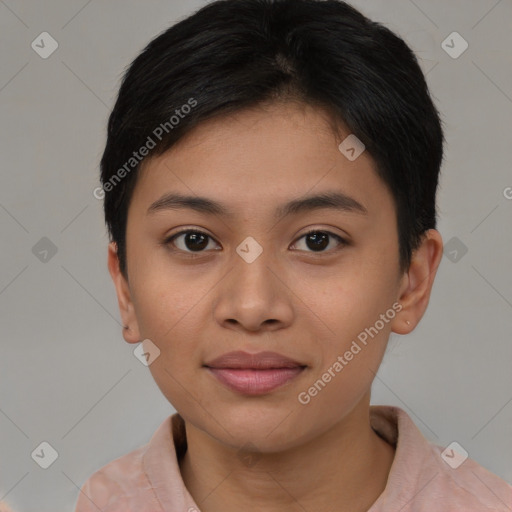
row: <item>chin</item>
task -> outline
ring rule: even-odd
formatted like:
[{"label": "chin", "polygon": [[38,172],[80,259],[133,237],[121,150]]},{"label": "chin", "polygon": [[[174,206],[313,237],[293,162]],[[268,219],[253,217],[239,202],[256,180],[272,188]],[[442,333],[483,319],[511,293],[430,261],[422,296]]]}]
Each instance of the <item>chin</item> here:
[{"label": "chin", "polygon": [[[297,443],[303,434],[297,430],[297,419],[295,414],[290,413],[291,409],[286,409],[280,406],[276,412],[276,407],[246,406],[245,407],[235,408],[231,411],[222,412],[222,426],[214,427],[223,437],[225,443],[234,446],[241,447],[249,442],[254,444],[260,452],[277,452],[291,447]],[[303,422],[298,422],[303,426]]]}]

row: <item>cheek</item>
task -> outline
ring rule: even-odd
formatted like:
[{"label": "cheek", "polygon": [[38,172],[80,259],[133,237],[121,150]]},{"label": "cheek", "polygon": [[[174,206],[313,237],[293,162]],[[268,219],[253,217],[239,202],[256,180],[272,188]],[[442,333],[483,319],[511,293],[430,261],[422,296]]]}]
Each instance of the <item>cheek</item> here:
[{"label": "cheek", "polygon": [[143,288],[138,295],[137,314],[141,336],[148,338],[159,348],[160,354],[149,367],[152,375],[161,392],[175,408],[180,410],[187,407],[187,400],[196,395],[191,384],[198,369],[202,362],[200,358],[201,332],[200,324],[204,325],[205,319],[197,317],[201,312],[201,298],[206,292],[199,287],[187,286],[177,279],[160,275],[155,278],[147,277]]},{"label": "cheek", "polygon": [[328,337],[337,340],[345,340],[358,334],[359,330],[376,321],[379,314],[387,309],[387,303],[392,296],[391,289],[384,273],[374,265],[363,266],[362,264],[352,265],[340,266],[336,268],[328,275],[324,274],[320,280],[318,276],[303,273],[294,290],[295,294],[302,300],[298,302],[306,305],[309,318],[308,322],[313,321],[323,323]]},{"label": "cheek", "polygon": [[134,277],[132,286],[134,303],[141,335],[151,339],[160,340],[162,343],[171,338],[175,337],[175,332],[182,328],[186,324],[188,317],[193,316],[196,312],[195,308],[209,289],[205,283],[191,282],[185,278],[186,273],[177,268],[170,265],[165,265],[165,258],[155,258],[148,255],[143,264],[138,265],[138,271]]},{"label": "cheek", "polygon": [[137,295],[137,316],[142,339],[148,338],[157,346],[160,351],[159,355],[149,367],[151,374],[162,393],[175,408],[187,406],[181,401],[190,399],[191,395],[183,390],[193,391],[192,381],[202,362],[200,358],[201,331],[200,324],[206,320],[197,318],[200,308],[200,299],[191,287],[184,287],[179,283],[160,278],[155,280],[148,279],[144,287]]},{"label": "cheek", "polygon": [[[369,390],[380,365],[385,351],[390,330],[390,324],[395,312],[380,296],[354,293],[349,293],[341,287],[336,287],[337,297],[322,304],[323,310],[318,312],[330,329],[326,337],[316,337],[317,365],[313,367],[309,377],[299,391],[300,395],[295,396],[296,401],[311,418],[322,416],[325,422],[335,421],[340,411],[350,411]],[[383,313],[386,320],[380,319]]]},{"label": "cheek", "polygon": [[[377,264],[365,266],[360,264],[357,270],[343,271],[325,281],[321,287],[315,288],[313,281],[303,280],[298,295],[309,296],[307,314],[300,322],[304,325],[305,331],[313,335],[312,329],[314,324],[317,336],[312,338],[316,341],[319,356],[317,360],[319,367],[315,370],[319,376],[337,361],[338,356],[346,356],[343,371],[335,374],[345,376],[334,380],[372,380],[373,374],[368,370],[376,371],[383,356],[391,328],[391,322],[396,313],[393,307],[393,288],[389,270],[385,271]],[[316,294],[310,295],[313,289],[319,290]]]}]

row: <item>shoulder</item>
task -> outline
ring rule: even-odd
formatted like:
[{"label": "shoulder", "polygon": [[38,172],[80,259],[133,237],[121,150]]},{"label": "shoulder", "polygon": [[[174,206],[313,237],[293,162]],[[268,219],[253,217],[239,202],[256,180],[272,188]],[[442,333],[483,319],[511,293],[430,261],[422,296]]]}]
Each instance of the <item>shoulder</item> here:
[{"label": "shoulder", "polygon": [[100,510],[104,512],[143,512],[151,510],[151,512],[160,511],[159,505],[152,491],[151,486],[144,472],[142,461],[149,444],[147,444],[112,461],[93,473],[83,485],[80,491],[76,505],[75,512],[96,512]]},{"label": "shoulder", "polygon": [[453,512],[457,511],[472,512],[512,512],[512,486],[480,465],[469,457],[466,451],[458,443],[451,443],[448,447],[443,448],[427,440],[406,412],[397,407],[383,406],[373,406],[371,410],[372,426],[388,442],[396,447],[395,456],[384,492],[372,507],[370,512],[384,512],[399,510],[403,512]]},{"label": "shoulder", "polygon": [[462,506],[465,511],[492,512],[510,512],[512,505],[512,486],[496,475],[492,473],[472,459],[457,445],[444,448],[434,444],[429,444],[431,452],[432,468],[436,470],[432,477],[430,495],[440,504],[444,502],[447,510],[460,510]]}]

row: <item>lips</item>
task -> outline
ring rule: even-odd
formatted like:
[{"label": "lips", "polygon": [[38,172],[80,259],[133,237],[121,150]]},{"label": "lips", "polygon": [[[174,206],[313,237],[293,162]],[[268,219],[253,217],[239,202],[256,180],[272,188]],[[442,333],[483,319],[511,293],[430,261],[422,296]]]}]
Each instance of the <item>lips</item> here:
[{"label": "lips", "polygon": [[300,374],[308,366],[275,352],[262,352],[255,354],[239,351],[227,353],[210,361],[204,365],[209,371],[214,376],[223,384],[233,391],[248,395],[259,395],[271,392]]},{"label": "lips", "polygon": [[241,351],[228,352],[204,365],[212,368],[252,369],[259,370],[267,369],[292,368],[307,366],[300,363],[275,352],[266,351],[253,354]]}]

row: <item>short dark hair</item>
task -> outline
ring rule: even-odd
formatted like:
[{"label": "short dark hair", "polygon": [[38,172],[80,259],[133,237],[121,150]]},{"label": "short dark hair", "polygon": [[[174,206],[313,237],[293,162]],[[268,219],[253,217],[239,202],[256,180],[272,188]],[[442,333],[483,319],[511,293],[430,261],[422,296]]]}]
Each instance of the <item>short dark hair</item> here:
[{"label": "short dark hair", "polygon": [[399,244],[399,263],[401,271],[408,270],[412,255],[427,230],[436,227],[436,193],[443,156],[444,137],[440,118],[431,98],[426,81],[414,53],[402,39],[383,25],[370,20],[347,3],[337,0],[219,0],[210,3],[169,28],[152,40],[131,64],[124,74],[116,103],[109,118],[106,146],[101,161],[101,180],[104,193],[104,214],[111,241],[116,242],[121,271],[127,277],[126,250],[127,214],[143,155],[154,156],[164,153],[201,122],[268,102],[294,100],[322,108],[335,122],[340,121],[363,142],[376,164],[377,172],[392,194],[396,206]]}]

